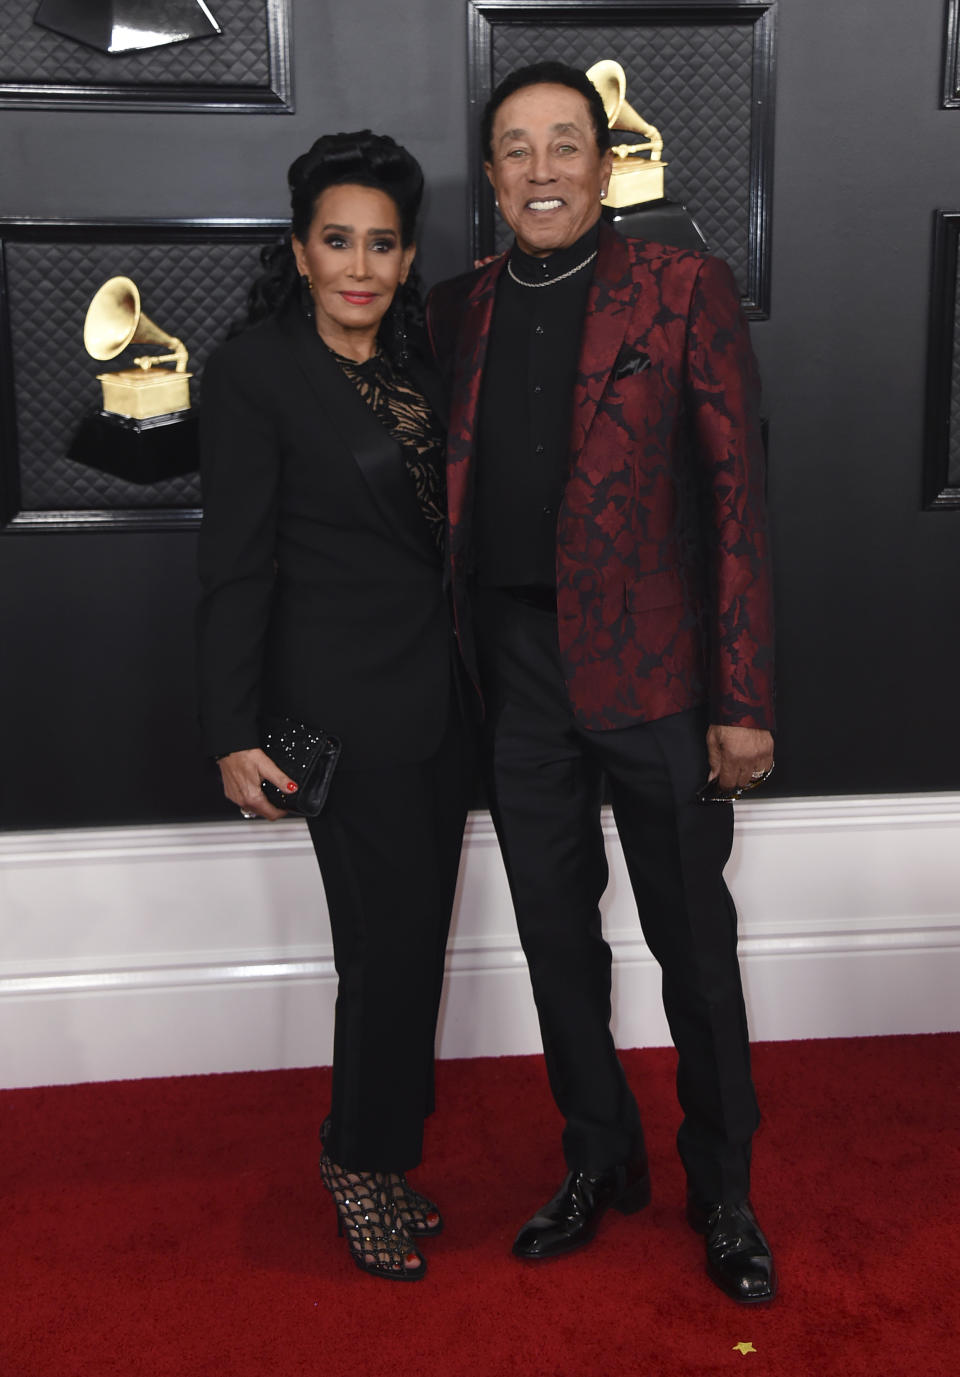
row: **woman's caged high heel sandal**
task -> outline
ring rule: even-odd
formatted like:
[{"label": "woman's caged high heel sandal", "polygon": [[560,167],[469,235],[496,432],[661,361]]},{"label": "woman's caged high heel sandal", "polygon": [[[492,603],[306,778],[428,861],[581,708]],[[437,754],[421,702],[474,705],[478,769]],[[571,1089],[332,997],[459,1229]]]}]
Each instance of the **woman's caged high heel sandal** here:
[{"label": "woman's caged high heel sandal", "polygon": [[359,1269],[372,1275],[394,1280],[415,1281],[425,1277],[427,1264],[396,1215],[393,1191],[383,1173],[353,1172],[341,1168],[324,1153],[319,1161],[323,1182],[333,1198],[338,1218],[338,1234],[345,1236],[352,1258]]},{"label": "woman's caged high heel sandal", "polygon": [[[399,1222],[413,1239],[438,1235],[443,1231],[444,1223],[441,1213],[435,1204],[412,1187],[402,1172],[386,1173],[385,1180],[393,1195],[394,1207]],[[319,1135],[322,1148],[326,1153],[331,1124],[329,1115],[322,1123]]]},{"label": "woman's caged high heel sandal", "polygon": [[444,1224],[442,1216],[435,1204],[415,1190],[408,1182],[404,1173],[390,1173],[385,1177],[392,1192],[395,1209],[399,1221],[412,1238],[438,1235],[443,1231]]}]

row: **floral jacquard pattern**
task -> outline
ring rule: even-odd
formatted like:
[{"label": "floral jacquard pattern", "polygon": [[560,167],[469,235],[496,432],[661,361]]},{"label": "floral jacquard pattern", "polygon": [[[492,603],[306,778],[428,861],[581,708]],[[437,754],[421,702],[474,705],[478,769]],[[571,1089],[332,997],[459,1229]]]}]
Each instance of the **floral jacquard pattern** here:
[{"label": "floral jacquard pattern", "polygon": [[[713,722],[767,728],[773,725],[772,621],[756,367],[732,274],[720,259],[621,237],[602,225],[596,272],[588,301],[572,414],[570,468],[558,521],[557,578],[560,647],[568,693],[577,718],[587,728],[605,730],[654,719],[707,702]],[[459,633],[467,663],[473,665],[467,602],[475,439],[482,375],[500,261],[435,288],[427,305],[434,352],[451,386],[451,421],[448,442],[449,555]]]}]

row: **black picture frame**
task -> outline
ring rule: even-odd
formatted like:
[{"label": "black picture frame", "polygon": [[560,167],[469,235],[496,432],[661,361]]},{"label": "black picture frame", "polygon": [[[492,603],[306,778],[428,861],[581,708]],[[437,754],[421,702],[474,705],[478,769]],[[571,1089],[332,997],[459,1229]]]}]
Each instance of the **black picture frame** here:
[{"label": "black picture frame", "polygon": [[944,76],[942,108],[953,109],[960,109],[960,0],[947,0],[945,19]]},{"label": "black picture frame", "polygon": [[[468,69],[471,142],[471,247],[475,260],[494,252],[494,209],[492,193],[484,173],[476,136],[481,112],[496,82],[506,73],[495,71],[495,40],[500,26],[574,26],[588,30],[611,25],[645,27],[666,24],[681,26],[715,25],[719,30],[733,25],[748,26],[752,33],[749,75],[751,90],[748,191],[742,230],[745,268],[741,274],[742,302],[746,315],[757,320],[769,316],[775,71],[775,44],[777,0],[601,0],[586,5],[577,0],[468,0]],[[626,99],[631,100],[629,78]]]},{"label": "black picture frame", "polygon": [[[223,47],[213,37],[140,52],[109,55],[110,78],[104,79],[104,55],[46,30],[31,27],[15,33],[7,26],[4,68],[8,73],[21,72],[0,81],[0,108],[69,109],[108,109],[120,111],[148,111],[293,114],[294,110],[291,55],[291,0],[255,0],[256,26],[248,19],[249,32],[242,35],[244,42],[252,45],[264,70],[261,80],[238,80],[232,69],[221,75]],[[56,80],[34,76],[37,43],[71,44],[71,49],[86,53],[90,79]],[[31,21],[37,5],[19,2],[16,13]],[[158,74],[152,79],[143,73],[152,65]]]},{"label": "black picture frame", "polygon": [[934,240],[927,366],[927,392],[923,487],[923,505],[928,510],[960,509],[960,280],[958,246],[960,242],[960,211],[936,210],[934,217]]},{"label": "black picture frame", "polygon": [[[95,471],[87,475],[93,492],[121,493],[119,500],[71,502],[71,476],[79,470],[67,456],[68,442],[84,418],[97,412],[98,398],[95,374],[103,368],[87,355],[81,338],[86,303],[107,276],[129,272],[130,248],[149,258],[160,258],[171,278],[178,277],[178,266],[195,258],[192,280],[184,273],[178,285],[182,296],[200,278],[208,299],[198,292],[193,318],[165,320],[162,300],[143,299],[143,308],[162,329],[175,328],[191,350],[189,368],[197,377],[208,354],[243,308],[247,289],[259,269],[259,252],[290,229],[287,219],[173,219],[64,220],[0,219],[0,355],[6,362],[0,373],[0,536],[59,531],[180,529],[200,522],[199,488],[194,475],[164,481],[178,494],[190,487],[195,495],[168,502],[161,496],[171,489],[147,484],[142,489]],[[23,498],[34,473],[41,472],[39,488],[63,490],[64,500],[37,504]],[[91,254],[111,264],[89,279],[75,268],[75,260],[88,261]],[[18,251],[26,247],[33,266],[17,280]],[[74,299],[65,310],[56,288],[56,279],[68,283]],[[26,406],[31,417],[39,413],[40,424],[25,424],[17,412]],[[30,367],[19,368],[21,353],[29,356]],[[24,321],[30,332],[28,348],[21,333]],[[21,441],[27,430],[34,436],[29,446]],[[32,285],[39,277],[41,290],[32,295]],[[113,245],[119,262],[113,269]]]}]

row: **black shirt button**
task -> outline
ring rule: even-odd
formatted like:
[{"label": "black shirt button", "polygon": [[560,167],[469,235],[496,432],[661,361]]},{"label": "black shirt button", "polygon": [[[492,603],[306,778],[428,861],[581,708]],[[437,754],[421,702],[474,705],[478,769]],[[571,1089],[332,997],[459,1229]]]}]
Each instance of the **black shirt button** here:
[{"label": "black shirt button", "polygon": [[543,454],[545,447],[543,443],[538,443],[535,448],[535,452],[538,454]]},{"label": "black shirt button", "polygon": [[543,389],[541,385],[538,384],[534,386],[533,391],[536,395],[542,393]]},{"label": "black shirt button", "polygon": [[544,335],[544,327],[540,324],[535,325],[535,333],[539,335]]},{"label": "black shirt button", "polygon": [[553,508],[549,506],[544,506],[542,510],[545,515],[549,516],[553,515]]}]

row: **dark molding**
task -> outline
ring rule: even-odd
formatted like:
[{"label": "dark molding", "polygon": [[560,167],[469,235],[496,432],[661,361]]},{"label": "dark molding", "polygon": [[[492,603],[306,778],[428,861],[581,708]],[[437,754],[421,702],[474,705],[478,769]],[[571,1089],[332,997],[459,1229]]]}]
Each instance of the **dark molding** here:
[{"label": "dark molding", "polygon": [[952,434],[951,413],[960,413],[960,383],[956,364],[960,347],[960,314],[957,310],[958,290],[958,243],[960,239],[960,211],[937,210],[934,214],[934,243],[927,364],[927,389],[924,458],[923,505],[928,510],[960,509],[960,434]]},{"label": "dark molding", "polygon": [[144,217],[114,218],[110,220],[26,217],[0,218],[0,240],[8,242],[124,242],[131,241],[147,243],[247,241],[253,243],[262,242],[289,229],[289,220],[248,217]]},{"label": "dark molding", "polygon": [[942,103],[942,108],[960,108],[960,0],[947,0],[945,23],[944,69]]},{"label": "dark molding", "polygon": [[753,27],[752,98],[747,239],[747,278],[742,303],[748,317],[764,320],[769,315],[775,68],[775,36],[777,0],[603,0],[587,5],[578,0],[468,0],[468,94],[470,125],[470,170],[472,194],[470,235],[472,258],[486,257],[494,246],[494,207],[477,140],[480,114],[494,86],[492,29],[501,25],[560,25],[590,28],[606,23],[652,25],[656,23],[749,25]]},{"label": "dark molding", "polygon": [[[264,86],[217,84],[214,79],[217,53],[213,46],[210,80],[193,83],[159,82],[155,84],[118,81],[114,83],[54,83],[19,80],[0,83],[0,108],[29,107],[35,109],[109,109],[117,111],[168,111],[196,113],[294,113],[290,39],[291,33],[290,0],[263,0],[268,80]],[[123,58],[121,54],[117,61],[118,72],[122,70]]]},{"label": "dark molding", "polygon": [[213,218],[82,220],[0,219],[0,355],[10,362],[0,372],[0,536],[72,531],[119,531],[178,530],[197,526],[201,513],[197,507],[149,507],[140,508],[23,510],[21,506],[20,461],[15,383],[16,343],[12,336],[8,270],[8,246],[16,243],[53,244],[125,243],[170,245],[203,243],[267,245],[273,242],[290,227],[287,219]]}]

